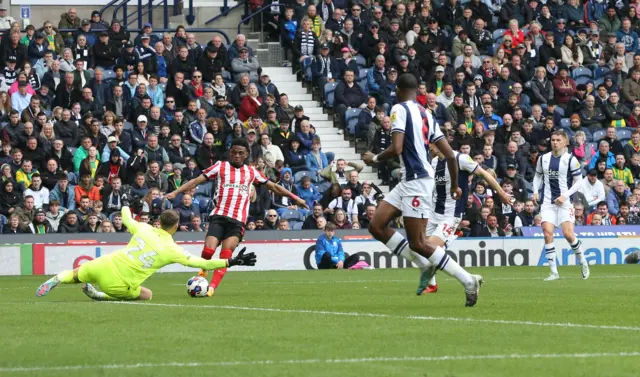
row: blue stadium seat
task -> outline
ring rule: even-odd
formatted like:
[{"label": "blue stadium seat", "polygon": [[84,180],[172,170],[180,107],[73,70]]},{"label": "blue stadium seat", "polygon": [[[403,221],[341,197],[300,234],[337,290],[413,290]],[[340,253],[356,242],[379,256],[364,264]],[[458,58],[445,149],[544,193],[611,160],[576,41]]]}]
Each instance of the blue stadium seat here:
[{"label": "blue stadium seat", "polygon": [[570,126],[570,118],[562,118],[561,121],[561,127],[564,128],[569,128]]},{"label": "blue stadium seat", "polygon": [[331,183],[326,181],[325,182],[319,183],[315,185],[314,185],[319,192],[324,195],[331,185]]},{"label": "blue stadium seat", "polygon": [[125,130],[132,131],[134,128],[133,124],[129,122],[125,122],[124,125],[123,129]]},{"label": "blue stadium seat", "polygon": [[163,93],[166,92],[166,85],[167,87],[166,83],[162,83],[158,84],[158,87]]},{"label": "blue stadium seat", "polygon": [[346,129],[348,130],[349,134],[354,135],[355,133],[355,128],[358,122],[358,117],[362,110],[358,108],[351,108],[353,109],[348,109],[345,113],[345,119]]},{"label": "blue stadium seat", "polygon": [[562,117],[566,114],[565,113],[564,109],[559,106],[556,106],[554,112],[558,114]]},{"label": "blue stadium seat", "polygon": [[7,223],[8,222],[7,218],[3,215],[0,215],[0,232],[2,232],[3,228]]},{"label": "blue stadium seat", "polygon": [[209,197],[200,197],[199,200],[199,207],[200,213],[207,213],[207,209],[211,200]]},{"label": "blue stadium seat", "polygon": [[282,213],[281,214],[281,218],[290,221],[304,221],[305,217],[303,213],[297,210],[287,210]]},{"label": "blue stadium seat", "polygon": [[334,99],[335,91],[337,86],[337,82],[333,82],[325,84],[324,88],[324,92],[325,104],[328,108],[332,108],[334,103]]},{"label": "blue stadium seat", "polygon": [[501,45],[500,43],[493,43],[491,47],[491,51],[489,51],[491,55],[495,55],[496,51],[497,52]]},{"label": "blue stadium seat", "polygon": [[492,37],[495,42],[498,39],[503,37],[506,31],[506,29],[496,29],[493,33]]},{"label": "blue stadium seat", "polygon": [[359,55],[356,55],[354,58],[359,68],[362,68],[366,66],[366,60],[363,56]]},{"label": "blue stadium seat", "polygon": [[588,82],[593,81],[592,78],[583,76],[575,79],[576,85],[580,85],[582,84],[586,85]]},{"label": "blue stadium seat", "polygon": [[230,82],[228,82],[227,85],[228,85],[230,90],[232,90],[236,87],[236,83]]},{"label": "blue stadium seat", "polygon": [[207,182],[207,183],[197,186],[196,189],[195,196],[203,196],[207,198],[211,198],[212,196],[212,192],[213,188],[212,186],[212,182]]},{"label": "blue stadium seat", "polygon": [[599,79],[603,77],[606,73],[610,72],[610,68],[606,66],[602,67],[599,67],[595,69],[594,76],[595,79]]},{"label": "blue stadium seat", "polygon": [[358,82],[357,81],[357,85],[362,89],[366,96],[367,94],[368,96],[368,84],[367,86],[368,81],[367,80],[363,80]]},{"label": "blue stadium seat", "polygon": [[105,70],[103,74],[103,79],[106,80],[112,79],[116,77],[116,75],[114,71],[112,70]]},{"label": "blue stadium seat", "polygon": [[109,215],[109,219],[112,223],[114,220],[115,216],[117,212],[114,212]]},{"label": "blue stadium seat", "polygon": [[594,132],[592,136],[593,137],[593,141],[596,143],[601,139],[605,137],[606,137],[606,130],[601,130]]},{"label": "blue stadium seat", "polygon": [[314,172],[309,171],[305,170],[301,170],[303,171],[299,171],[294,174],[294,180],[296,184],[299,183],[303,176],[309,176],[311,180],[312,179],[311,177],[312,173],[316,173]]},{"label": "blue stadium seat", "polygon": [[74,155],[77,149],[77,147],[75,147],[67,146],[68,151],[72,154],[70,155]]},{"label": "blue stadium seat", "polygon": [[224,81],[228,83],[228,82],[232,82],[233,80],[230,72],[225,70],[226,71],[222,71],[221,74],[223,78]]},{"label": "blue stadium seat", "polygon": [[604,83],[604,77],[601,77],[594,80],[594,91],[596,90],[599,85]]},{"label": "blue stadium seat", "polygon": [[572,73],[572,77],[575,79],[583,77],[586,77],[593,78],[593,74],[591,70],[587,68],[583,67],[579,67],[574,69]]},{"label": "blue stadium seat", "polygon": [[359,75],[356,81],[359,82],[364,80],[365,82],[367,79],[368,73],[370,70],[370,68],[364,68],[359,70]]},{"label": "blue stadium seat", "polygon": [[592,133],[589,129],[582,127],[582,130],[585,134],[586,138],[586,142],[589,143],[593,141],[593,137]]},{"label": "blue stadium seat", "polygon": [[302,227],[304,223],[301,221],[297,221],[292,223],[291,224],[290,226],[291,230],[302,230]]},{"label": "blue stadium seat", "polygon": [[616,134],[618,139],[631,139],[631,136],[633,131],[630,129],[622,128],[620,128],[616,130]]},{"label": "blue stadium seat", "polygon": [[589,152],[592,150],[596,152],[597,152],[598,148],[598,146],[597,142],[591,142],[593,143],[589,143],[586,145],[585,152],[591,153]]},{"label": "blue stadium seat", "polygon": [[197,148],[196,145],[189,143],[191,144],[185,144],[191,155],[194,156]]}]

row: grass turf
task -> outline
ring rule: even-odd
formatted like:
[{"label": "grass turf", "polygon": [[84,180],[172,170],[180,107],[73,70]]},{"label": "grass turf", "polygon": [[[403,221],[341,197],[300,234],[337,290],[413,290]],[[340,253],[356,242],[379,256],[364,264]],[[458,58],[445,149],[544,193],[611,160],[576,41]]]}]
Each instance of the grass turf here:
[{"label": "grass turf", "polygon": [[[189,299],[184,288],[188,274],[158,274],[144,284],[155,292],[150,304],[121,304],[92,302],[82,294],[80,286],[61,286],[42,299],[36,299],[35,290],[45,277],[0,277],[0,376],[185,376],[189,375],[254,376],[475,376],[640,376],[637,357],[619,354],[639,351],[640,327],[635,327],[638,310],[637,290],[638,282],[637,266],[593,266],[590,280],[581,281],[578,267],[561,267],[561,281],[543,282],[548,269],[515,267],[473,269],[486,278],[477,307],[465,309],[462,288],[456,281],[439,274],[439,293],[418,297],[414,293],[418,274],[416,269],[361,271],[325,271],[228,273],[213,299]],[[571,326],[566,323],[588,325],[592,327]]]}]

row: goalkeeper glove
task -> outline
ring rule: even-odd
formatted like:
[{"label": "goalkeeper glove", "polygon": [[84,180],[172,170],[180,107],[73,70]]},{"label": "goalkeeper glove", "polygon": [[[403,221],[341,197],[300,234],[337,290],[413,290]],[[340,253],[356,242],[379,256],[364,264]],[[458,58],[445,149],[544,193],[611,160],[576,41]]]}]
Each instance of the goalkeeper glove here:
[{"label": "goalkeeper glove", "polygon": [[246,247],[239,252],[237,256],[232,258],[228,259],[228,266],[231,267],[236,265],[251,266],[255,266],[257,257],[256,257],[255,253],[252,252],[245,255]]},{"label": "goalkeeper glove", "polygon": [[130,199],[127,194],[123,194],[121,197],[121,201],[122,207],[129,207],[130,205]]}]

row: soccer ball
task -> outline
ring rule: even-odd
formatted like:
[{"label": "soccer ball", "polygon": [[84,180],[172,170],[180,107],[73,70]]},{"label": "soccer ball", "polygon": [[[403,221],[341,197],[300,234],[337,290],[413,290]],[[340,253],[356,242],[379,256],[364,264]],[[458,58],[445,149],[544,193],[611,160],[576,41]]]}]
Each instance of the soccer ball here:
[{"label": "soccer ball", "polygon": [[188,280],[187,285],[187,292],[190,297],[206,297],[209,285],[208,281],[203,277],[198,276],[194,276]]}]

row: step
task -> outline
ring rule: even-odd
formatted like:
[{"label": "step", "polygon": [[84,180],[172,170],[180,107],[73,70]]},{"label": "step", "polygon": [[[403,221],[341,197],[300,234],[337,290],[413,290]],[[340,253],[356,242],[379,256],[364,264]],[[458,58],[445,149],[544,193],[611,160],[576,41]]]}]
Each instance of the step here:
[{"label": "step", "polygon": [[332,120],[332,116],[331,116],[328,114],[322,114],[316,113],[318,114],[305,114],[309,117],[312,124],[315,122],[320,121],[329,121],[333,122]]},{"label": "step", "polygon": [[266,71],[271,75],[291,75],[292,73],[292,68],[290,67],[262,67],[264,71]]},{"label": "step", "polygon": [[329,120],[318,120],[312,122],[313,125],[316,129],[321,128],[325,128],[323,129],[330,128],[334,128],[333,126],[333,122]]},{"label": "step", "polygon": [[[324,109],[320,107],[308,107],[310,108],[304,107],[304,109],[305,115],[309,116],[309,114],[319,114],[319,115],[323,114],[323,111]],[[297,104],[297,102],[291,101],[292,106]]]},{"label": "step", "polygon": [[325,142],[323,141],[343,141],[346,139],[344,139],[343,135],[339,135],[335,133],[331,134],[332,133],[326,134],[319,133],[316,135],[318,135],[323,143]]},{"label": "step", "polygon": [[275,83],[289,83],[294,82],[301,86],[302,86],[297,80],[297,76],[290,73],[290,74],[287,75],[283,74],[277,74],[275,75],[269,74],[270,79]]},{"label": "step", "polygon": [[[323,141],[322,144],[323,148],[346,148],[350,147],[349,142],[345,140],[343,141]],[[320,134],[319,137],[324,138]]]},{"label": "step", "polygon": [[289,98],[291,103],[296,103],[292,100],[294,99],[296,94],[309,94],[306,88],[305,88],[301,86],[292,86],[280,85],[276,83],[276,87],[278,88],[280,94],[284,94],[285,93],[287,94]]},{"label": "step", "polygon": [[299,105],[303,107],[305,111],[305,113],[307,109],[318,108],[318,109],[322,109],[322,107],[318,105],[318,102],[313,100],[302,100],[297,94],[294,98],[290,98],[290,101],[296,105],[296,106]]}]

